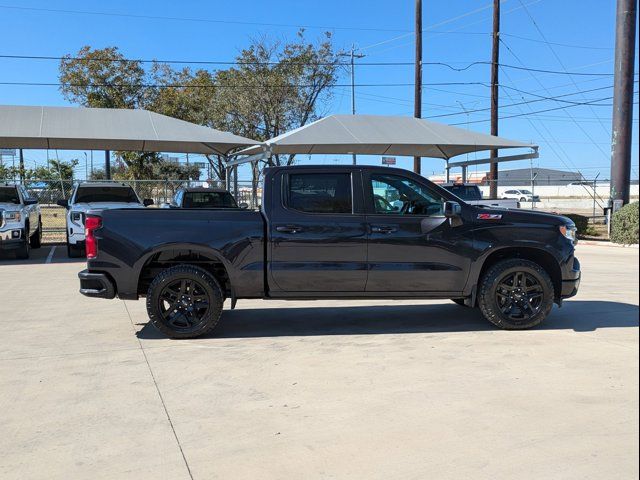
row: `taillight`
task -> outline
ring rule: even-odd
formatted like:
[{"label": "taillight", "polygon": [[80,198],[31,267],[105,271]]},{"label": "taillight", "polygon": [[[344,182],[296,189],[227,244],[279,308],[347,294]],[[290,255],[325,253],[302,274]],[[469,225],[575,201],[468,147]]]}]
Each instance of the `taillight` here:
[{"label": "taillight", "polygon": [[85,243],[86,257],[89,259],[96,258],[98,251],[98,247],[97,240],[94,234],[95,230],[101,227],[102,221],[100,217],[94,216],[87,216],[85,220]]}]

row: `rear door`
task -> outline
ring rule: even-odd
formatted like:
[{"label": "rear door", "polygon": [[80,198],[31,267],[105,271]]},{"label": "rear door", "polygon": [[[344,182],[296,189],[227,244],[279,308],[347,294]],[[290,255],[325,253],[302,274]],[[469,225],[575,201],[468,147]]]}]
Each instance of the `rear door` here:
[{"label": "rear door", "polygon": [[400,295],[414,295],[425,293],[459,292],[463,290],[469,270],[472,241],[464,225],[454,226],[443,216],[444,198],[439,190],[421,182],[417,176],[410,177],[394,172],[389,174],[377,171],[364,171],[364,191],[370,235],[368,250],[368,266],[369,272],[366,290],[370,292],[396,293]]},{"label": "rear door", "polygon": [[362,199],[361,175],[359,170],[341,169],[334,170],[301,168],[286,170],[273,178],[271,208],[268,216],[269,244],[268,273],[270,277],[270,292],[275,295],[310,295],[314,292],[339,295],[364,291],[367,277],[366,253],[367,249],[367,228]]}]

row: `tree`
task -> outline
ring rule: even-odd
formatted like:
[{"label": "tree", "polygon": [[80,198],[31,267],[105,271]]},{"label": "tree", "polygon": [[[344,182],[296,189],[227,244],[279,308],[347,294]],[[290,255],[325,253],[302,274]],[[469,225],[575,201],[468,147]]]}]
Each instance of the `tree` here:
[{"label": "tree", "polygon": [[65,99],[73,103],[87,107],[104,108],[143,108],[152,101],[153,90],[145,86],[147,75],[141,62],[136,60],[126,60],[117,47],[109,47],[102,49],[92,49],[88,46],[83,46],[75,56],[67,55],[60,61],[59,72],[60,90]]}]

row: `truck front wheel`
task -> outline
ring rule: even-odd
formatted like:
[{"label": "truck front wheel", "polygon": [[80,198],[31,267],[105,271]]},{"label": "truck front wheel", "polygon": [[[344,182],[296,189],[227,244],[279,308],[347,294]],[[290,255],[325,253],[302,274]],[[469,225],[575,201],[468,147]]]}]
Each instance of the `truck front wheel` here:
[{"label": "truck front wheel", "polygon": [[217,280],[208,272],[201,268],[190,265],[179,265],[162,271],[150,284],[147,295],[147,310],[151,323],[159,330],[171,338],[192,338],[207,334],[215,328],[221,315],[224,301],[222,290]]},{"label": "truck front wheel", "polygon": [[507,259],[497,263],[488,270],[481,281],[478,299],[478,304],[485,318],[498,327],[505,329],[524,329],[533,327],[541,323],[545,319],[552,309],[554,296],[554,286],[549,274],[539,265],[531,261],[522,259]]}]

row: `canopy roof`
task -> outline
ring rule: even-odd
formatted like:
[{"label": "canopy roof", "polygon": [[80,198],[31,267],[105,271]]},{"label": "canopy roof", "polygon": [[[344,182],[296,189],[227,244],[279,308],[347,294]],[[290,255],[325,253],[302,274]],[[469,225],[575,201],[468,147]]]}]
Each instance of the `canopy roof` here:
[{"label": "canopy roof", "polygon": [[0,106],[0,148],[60,149],[81,150],[112,150],[220,154],[225,155],[235,148],[257,144],[258,142],[226,132],[216,130],[145,110],[61,107],[19,106]]},{"label": "canopy roof", "polygon": [[369,115],[332,115],[268,140],[262,145],[252,146],[237,153],[241,155],[254,155],[269,149],[274,154],[369,154],[430,157],[447,159],[461,154],[479,151],[508,148],[537,148],[536,145],[506,139],[412,117]]}]

